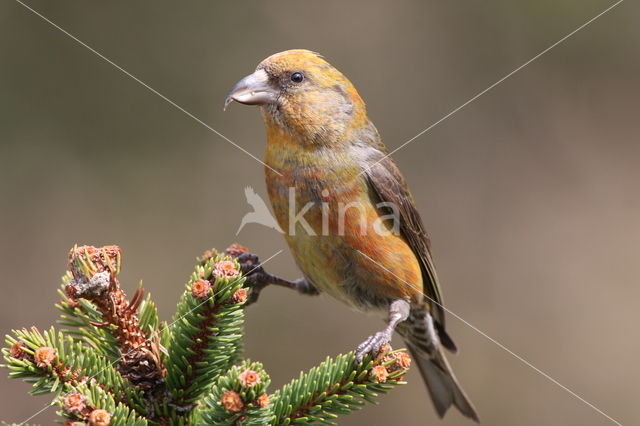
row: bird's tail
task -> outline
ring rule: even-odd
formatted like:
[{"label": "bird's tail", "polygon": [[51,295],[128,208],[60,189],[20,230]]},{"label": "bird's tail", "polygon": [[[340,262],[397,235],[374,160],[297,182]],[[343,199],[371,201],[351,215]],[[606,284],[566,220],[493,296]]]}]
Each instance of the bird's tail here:
[{"label": "bird's tail", "polygon": [[452,405],[456,406],[462,414],[479,423],[479,418],[475,408],[459,384],[442,350],[437,338],[435,342],[432,336],[437,333],[428,331],[429,327],[425,327],[423,323],[432,319],[428,317],[421,320],[415,317],[410,319],[400,331],[428,389],[432,401],[439,416],[443,417],[448,409]]}]

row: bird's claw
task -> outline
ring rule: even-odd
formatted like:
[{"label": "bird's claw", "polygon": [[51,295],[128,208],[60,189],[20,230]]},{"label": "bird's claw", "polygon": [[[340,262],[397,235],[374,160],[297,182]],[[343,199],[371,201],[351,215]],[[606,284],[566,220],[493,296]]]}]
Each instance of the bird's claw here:
[{"label": "bird's claw", "polygon": [[256,302],[262,289],[268,285],[271,277],[264,269],[261,264],[257,255],[247,252],[243,252],[236,255],[232,254],[240,265],[240,270],[247,281],[251,286],[251,291],[248,299],[244,306],[246,306]]},{"label": "bird's claw", "polygon": [[376,354],[380,351],[380,349],[383,345],[388,344],[391,340],[391,333],[385,330],[376,333],[370,336],[356,348],[356,361],[361,362],[365,355],[369,353]]},{"label": "bird's claw", "polygon": [[255,276],[264,273],[264,270],[261,264],[257,255],[248,252],[244,252],[235,257],[240,265],[241,272],[247,277]]},{"label": "bird's claw", "polygon": [[320,293],[313,285],[303,278],[294,281],[290,281],[271,274],[265,271],[260,262],[258,256],[250,252],[243,246],[235,245],[225,251],[226,253],[236,259],[240,266],[240,270],[250,286],[251,290],[249,297],[244,306],[246,306],[257,301],[259,295],[262,289],[271,284],[296,290],[303,294],[316,295]]}]

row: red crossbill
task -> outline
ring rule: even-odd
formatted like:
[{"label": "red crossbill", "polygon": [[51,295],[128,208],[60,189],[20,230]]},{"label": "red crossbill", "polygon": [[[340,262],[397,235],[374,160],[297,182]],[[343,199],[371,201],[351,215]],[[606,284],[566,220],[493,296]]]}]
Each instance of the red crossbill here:
[{"label": "red crossbill", "polygon": [[394,329],[403,337],[417,364],[439,415],[443,416],[452,404],[465,415],[477,421],[477,413],[457,381],[443,353],[441,346],[455,352],[456,346],[445,330],[445,315],[428,237],[404,177],[388,154],[376,128],[367,116],[365,104],[350,81],[318,54],[305,50],[290,50],[273,55],[261,62],[254,73],[240,80],[227,97],[225,106],[232,101],[261,106],[268,141],[265,159],[266,183],[275,215],[304,278],[293,282],[281,280],[277,282],[310,294],[324,292],[360,311],[376,311],[388,315],[387,328],[371,336],[356,348],[358,360],[367,352],[377,352],[382,345],[390,342]]}]

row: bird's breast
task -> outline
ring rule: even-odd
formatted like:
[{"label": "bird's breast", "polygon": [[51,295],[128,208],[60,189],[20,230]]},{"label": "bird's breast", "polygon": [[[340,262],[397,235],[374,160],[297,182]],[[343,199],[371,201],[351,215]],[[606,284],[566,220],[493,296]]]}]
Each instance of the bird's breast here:
[{"label": "bird's breast", "polygon": [[401,297],[412,297],[416,291],[401,281],[408,281],[421,288],[422,279],[417,259],[402,237],[398,235],[381,232],[380,212],[376,206],[365,177],[359,164],[346,150],[334,149],[309,150],[280,140],[270,140],[266,157],[266,183],[275,216],[284,233],[296,261],[305,276],[319,289],[360,310],[387,307],[390,299]]},{"label": "bird's breast", "polygon": [[334,147],[309,146],[294,140],[279,132],[270,136],[265,159],[266,165],[266,184],[275,214],[283,229],[295,231],[297,226],[305,226],[292,220],[300,212],[304,212],[305,223],[309,224],[315,234],[325,234],[332,230],[337,230],[339,205],[350,202],[359,202],[363,198],[368,197],[368,189],[364,176],[360,175],[361,169],[348,150]]}]

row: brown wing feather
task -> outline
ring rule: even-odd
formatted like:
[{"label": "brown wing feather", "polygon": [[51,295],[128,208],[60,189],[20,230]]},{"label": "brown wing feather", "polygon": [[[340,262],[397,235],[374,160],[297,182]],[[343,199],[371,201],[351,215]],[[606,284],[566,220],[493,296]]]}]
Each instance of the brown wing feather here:
[{"label": "brown wing feather", "polygon": [[[389,156],[381,160],[374,160],[374,165],[367,169],[366,173],[370,185],[381,201],[393,203],[398,208],[400,216],[400,233],[406,240],[420,262],[423,276],[425,295],[435,303],[430,303],[432,314],[444,331],[444,310],[442,306],[442,299],[437,276],[430,248],[430,240],[415,205],[415,203],[402,174]],[[383,153],[379,151],[381,158]]]}]

